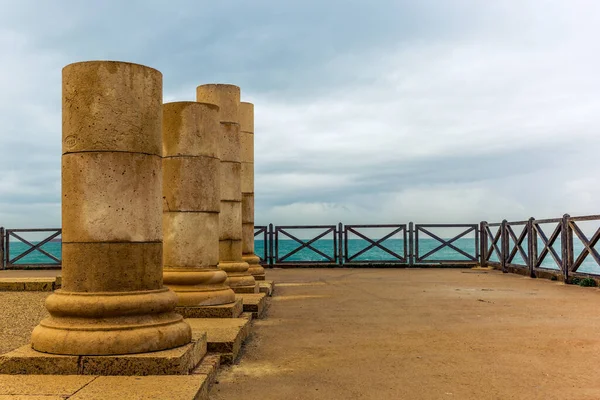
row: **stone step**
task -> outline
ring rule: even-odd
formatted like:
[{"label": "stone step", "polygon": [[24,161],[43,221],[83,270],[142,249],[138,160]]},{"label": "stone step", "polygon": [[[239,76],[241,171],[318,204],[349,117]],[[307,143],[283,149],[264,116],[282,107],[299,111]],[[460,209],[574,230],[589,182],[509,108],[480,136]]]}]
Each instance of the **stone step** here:
[{"label": "stone step", "polygon": [[239,354],[243,343],[249,335],[251,331],[251,319],[246,316],[241,318],[198,318],[186,319],[192,328],[193,332],[206,332],[207,338],[207,346],[208,352],[220,354],[220,363],[227,364],[233,363]]},{"label": "stone step", "polygon": [[254,318],[260,318],[264,312],[266,308],[267,304],[267,295],[264,293],[257,293],[255,294],[236,294],[236,298],[243,300],[244,312],[251,312]]}]

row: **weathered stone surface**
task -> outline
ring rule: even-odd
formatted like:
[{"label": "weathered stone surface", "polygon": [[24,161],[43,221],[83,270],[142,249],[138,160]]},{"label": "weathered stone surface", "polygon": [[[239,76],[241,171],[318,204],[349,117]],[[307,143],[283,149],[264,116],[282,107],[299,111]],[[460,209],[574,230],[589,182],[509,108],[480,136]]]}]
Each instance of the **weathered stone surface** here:
[{"label": "weathered stone surface", "polygon": [[[238,318],[243,311],[243,304],[241,300],[237,299],[234,302],[227,304],[197,307],[177,307],[175,310],[185,318]],[[227,286],[228,290],[229,286]]]},{"label": "weathered stone surface", "polygon": [[243,300],[244,306],[244,312],[252,312],[254,318],[260,318],[265,310],[267,303],[267,295],[264,293],[243,293],[241,294],[236,294],[236,298]]},{"label": "weathered stone surface", "polygon": [[261,280],[259,277],[258,279],[255,277],[259,285],[259,292],[262,293],[266,294],[268,296],[272,296],[272,295],[274,291],[274,282],[271,280]]},{"label": "weathered stone surface", "polygon": [[135,153],[117,152],[86,152],[66,154],[62,159],[62,242],[156,242],[162,240],[160,212],[162,208],[161,160],[159,156]]},{"label": "weathered stone surface", "polygon": [[162,74],[157,70],[141,65],[121,62],[101,61],[92,61],[71,64],[65,67],[62,72],[63,84],[63,153],[87,151],[119,151],[161,155],[162,91]]},{"label": "weathered stone surface", "polygon": [[[26,345],[4,354],[0,356],[0,374],[25,374],[29,376],[36,375],[79,375],[78,356],[72,356],[58,355],[43,353],[33,350],[30,345]],[[0,375],[0,389],[6,379],[5,375]],[[47,394],[57,394],[51,392]]]},{"label": "weathered stone surface", "polygon": [[177,295],[162,286],[162,75],[154,69],[130,63],[96,61],[69,65],[63,69],[62,231],[63,249],[62,274],[64,287],[48,297],[46,303],[50,316],[42,321],[32,332],[32,348],[42,352],[67,355],[112,355],[158,351],[185,345],[191,341],[191,330],[182,317],[173,312],[177,302]]},{"label": "weathered stone surface", "polygon": [[[61,398],[72,395],[80,389],[95,379],[93,376],[50,376],[30,374],[31,375],[0,375],[0,395],[7,396],[54,396]],[[43,397],[46,399],[52,399],[52,397]]]},{"label": "weathered stone surface", "polygon": [[252,163],[243,162],[241,165],[241,175],[240,173],[241,191],[243,193],[254,193],[254,164]]},{"label": "weathered stone surface", "polygon": [[221,122],[221,134],[219,140],[219,159],[223,162],[233,162],[237,163],[241,162],[241,136],[239,124],[228,122]]},{"label": "weathered stone surface", "polygon": [[[219,217],[218,213],[194,212],[164,212],[163,217],[164,243],[163,252],[164,268],[203,268],[216,267],[219,259],[218,241]],[[195,284],[200,282],[189,282]]]},{"label": "weathered stone surface", "polygon": [[125,376],[102,376],[97,378],[74,395],[68,399],[73,400],[95,400],[118,399],[158,399],[181,400],[199,400],[207,399],[208,393],[208,378],[203,375],[169,376],[145,376],[141,377]]},{"label": "weathered stone surface", "polygon": [[[108,242],[100,243],[62,243],[63,281],[62,290],[76,292],[121,292],[129,290],[156,290],[162,287],[162,242],[146,243],[112,243]],[[73,265],[82,268],[69,268]],[[115,271],[119,271],[118,275],[114,275]]]},{"label": "weathered stone surface", "polygon": [[250,272],[257,281],[265,279],[265,271],[264,267],[260,263],[260,258],[252,253],[244,254],[243,259],[248,263],[249,267],[248,272]]},{"label": "weathered stone surface", "polygon": [[217,105],[220,109],[220,117],[221,121],[239,123],[239,108],[241,91],[238,86],[226,84],[207,84],[196,87],[196,97],[198,102],[203,102]]},{"label": "weathered stone surface", "polygon": [[201,156],[181,156],[163,159],[163,210],[173,212],[179,211],[196,212],[219,212],[220,202],[220,184],[221,164],[217,158],[213,158]]},{"label": "weathered stone surface", "polygon": [[222,162],[220,164],[220,196],[221,202],[225,201],[240,202],[242,197],[241,190],[241,164],[238,162]]},{"label": "weathered stone surface", "polygon": [[255,294],[259,293],[259,286],[255,279],[253,284],[252,285],[248,284],[244,285],[240,284],[237,286],[232,287],[232,288],[236,294]]},{"label": "weathered stone surface", "polygon": [[[234,304],[236,294],[227,286],[227,274],[217,268],[219,257],[219,215],[221,200],[220,179],[222,163],[216,158],[221,131],[219,121],[218,107],[205,104],[185,102],[166,104],[164,109],[163,132],[165,146],[163,162],[163,196],[164,200],[163,219],[164,249],[163,259],[164,269],[163,275],[165,284],[177,294],[179,306],[199,311],[198,307],[230,304]],[[189,148],[181,147],[182,143],[191,143]]]},{"label": "weathered stone surface", "polygon": [[[254,240],[252,240],[254,237],[254,223],[243,223],[242,228],[242,247],[243,257],[244,261],[248,262],[249,261],[244,257],[253,256],[254,250]],[[249,237],[252,236],[252,239]]]},{"label": "weathered stone surface", "polygon": [[162,351],[113,356],[69,356],[49,354],[36,351],[27,345],[0,356],[0,374],[53,375],[161,375],[188,374],[197,366],[207,350],[206,333],[195,331],[193,340],[186,345]]},{"label": "weathered stone surface", "polygon": [[[221,241],[227,240],[232,241],[242,240],[241,202],[227,201],[221,201],[221,212],[219,216],[219,228],[220,232],[219,239]],[[241,256],[241,252],[240,255],[230,260],[239,260]],[[223,260],[224,255],[220,255],[220,259]]]},{"label": "weathered stone surface", "polygon": [[188,374],[197,366],[207,350],[206,334],[198,331],[194,333],[194,339],[186,345],[172,349],[155,352],[128,355],[114,356],[82,356],[79,362],[81,374],[90,375],[126,375],[130,376],[153,375],[184,375]]},{"label": "weathered stone surface", "polygon": [[55,278],[32,278],[24,277],[22,278],[0,278],[0,291],[53,291],[55,284]]},{"label": "weathered stone surface", "polygon": [[219,107],[214,104],[191,102],[173,102],[164,104],[163,109],[163,157],[182,156],[205,156],[218,159],[219,145],[219,136],[222,130],[219,118]]},{"label": "weathered stone surface", "polygon": [[254,163],[254,135],[253,133],[241,131],[240,142],[240,149],[241,155],[240,160],[243,164],[245,162],[248,163]]},{"label": "weathered stone surface", "polygon": [[193,331],[205,331],[207,334],[207,344],[208,352],[218,353],[221,357],[221,363],[232,363],[238,356],[242,345],[245,339],[249,336],[251,328],[250,320],[246,318],[239,318],[221,319],[216,318],[212,319],[189,319],[185,320],[191,325]]},{"label": "weathered stone surface", "polygon": [[255,287],[255,280],[248,271],[248,264],[242,260],[242,210],[241,206],[242,196],[242,168],[240,163],[241,157],[241,137],[239,121],[240,92],[238,87],[229,85],[205,85],[197,87],[197,101],[205,101],[219,105],[221,128],[219,142],[219,156],[221,160],[220,175],[220,197],[221,201],[219,219],[219,268],[227,272],[229,284],[235,292],[241,287],[245,287],[249,290]]},{"label": "weathered stone surface", "polygon": [[254,133],[254,104],[247,102],[240,102],[239,109],[239,120],[241,131],[247,132]]}]

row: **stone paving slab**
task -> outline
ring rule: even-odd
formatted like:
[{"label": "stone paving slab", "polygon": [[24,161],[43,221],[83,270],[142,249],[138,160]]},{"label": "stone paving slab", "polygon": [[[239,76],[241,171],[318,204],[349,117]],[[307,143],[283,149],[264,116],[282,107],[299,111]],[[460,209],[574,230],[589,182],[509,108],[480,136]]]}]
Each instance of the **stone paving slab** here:
[{"label": "stone paving slab", "polygon": [[[93,376],[84,376],[62,375],[58,376],[42,375],[0,375],[0,395],[5,396],[55,396],[59,398],[73,395],[75,393],[83,387],[93,381],[97,377]],[[15,397],[6,397],[10,399]]]},{"label": "stone paving slab", "polygon": [[174,310],[185,318],[235,318],[239,317],[243,310],[243,303],[240,299],[236,299],[236,301],[230,304],[213,306],[195,307],[178,307]]},{"label": "stone paving slab", "polygon": [[0,291],[53,291],[56,287],[56,278],[50,277],[11,277],[9,278],[0,278]]},{"label": "stone paving slab", "polygon": [[207,350],[206,335],[202,332],[195,332],[192,343],[177,348],[162,351],[138,354],[111,356],[72,356],[56,355],[38,352],[32,349],[30,345],[23,346],[13,351],[0,356],[0,373],[5,374],[71,375],[164,375],[187,374],[200,362]]},{"label": "stone paving slab", "polygon": [[264,293],[268,296],[272,296],[275,286],[274,281],[270,280],[263,280],[258,282],[259,286],[259,291],[260,293]]},{"label": "stone paving slab", "polygon": [[267,304],[266,300],[268,296],[264,293],[258,293],[254,294],[236,294],[236,298],[243,300],[244,306],[244,312],[252,312],[254,318],[260,318],[265,310]]},{"label": "stone paving slab", "polygon": [[148,399],[183,400],[203,400],[208,398],[208,377],[199,373],[199,375],[145,376],[99,376],[68,399],[73,400],[102,400],[111,399],[144,400]]},{"label": "stone paving slab", "polygon": [[242,294],[251,293],[249,294],[259,293],[259,283],[255,283],[257,284],[253,287],[235,287],[231,289],[237,294]]},{"label": "stone paving slab", "polygon": [[208,352],[219,353],[221,357],[220,361],[224,364],[231,363],[237,358],[244,340],[249,336],[251,328],[251,321],[247,318],[195,318],[186,320],[192,328],[193,332],[206,332],[207,336],[207,346]]}]

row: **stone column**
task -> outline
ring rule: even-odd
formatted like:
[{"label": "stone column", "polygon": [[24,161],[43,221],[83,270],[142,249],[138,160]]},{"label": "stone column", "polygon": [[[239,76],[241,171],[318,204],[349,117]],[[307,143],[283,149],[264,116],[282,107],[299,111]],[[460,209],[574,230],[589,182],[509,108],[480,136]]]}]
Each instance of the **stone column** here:
[{"label": "stone column", "polygon": [[265,270],[260,264],[260,258],[254,254],[254,104],[246,102],[241,102],[239,112],[241,136],[241,180],[242,202],[242,246],[243,260],[249,264],[249,272],[254,276],[255,280],[265,280]]},{"label": "stone column", "polygon": [[248,271],[249,265],[242,258],[242,224],[240,131],[239,118],[240,88],[233,85],[210,84],[197,86],[197,101],[210,103],[218,105],[220,110],[221,135],[219,141],[220,175],[220,205],[219,228],[220,232],[219,241],[219,268],[227,272],[230,287],[237,293],[258,293],[258,286],[254,278]]},{"label": "stone column", "polygon": [[188,307],[221,305],[235,302],[235,294],[228,285],[226,272],[217,268],[219,257],[220,163],[218,156],[218,142],[220,134],[219,107],[212,104],[192,102],[166,103],[163,108],[163,224],[164,242],[163,251],[164,269],[163,275],[165,284],[177,294],[179,307]]},{"label": "stone column", "polygon": [[62,234],[62,287],[47,298],[46,307],[50,314],[32,332],[32,348],[42,352],[70,355],[107,355],[130,354],[162,350],[185,345],[191,341],[191,328],[174,309],[178,300],[176,294],[162,285],[162,187],[161,178],[162,74],[157,70],[140,65],[120,62],[93,61],[71,64],[63,69]]}]

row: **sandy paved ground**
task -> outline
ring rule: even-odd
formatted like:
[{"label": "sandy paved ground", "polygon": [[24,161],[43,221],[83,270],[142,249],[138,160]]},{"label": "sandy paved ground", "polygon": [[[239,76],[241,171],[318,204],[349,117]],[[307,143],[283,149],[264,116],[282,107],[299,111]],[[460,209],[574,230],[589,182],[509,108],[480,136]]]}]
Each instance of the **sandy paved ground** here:
[{"label": "sandy paved ground", "polygon": [[[600,400],[600,317],[600,291],[496,272],[478,273],[468,270],[373,270],[345,269],[327,270],[268,270],[268,277],[278,282],[276,297],[272,298],[267,318],[255,322],[255,330],[238,364],[221,370],[218,383],[211,391],[212,400],[245,399],[589,399]],[[6,351],[28,342],[31,329],[44,314],[43,300],[47,293],[0,293],[0,351]]]},{"label": "sandy paved ground", "polygon": [[218,384],[211,390],[211,399],[409,399],[600,399],[600,293],[598,289],[589,289],[495,272],[482,273],[466,270],[280,270],[268,271],[268,277],[279,282],[266,319],[255,323],[254,334],[239,364],[221,371]]}]

